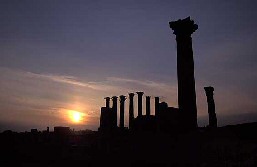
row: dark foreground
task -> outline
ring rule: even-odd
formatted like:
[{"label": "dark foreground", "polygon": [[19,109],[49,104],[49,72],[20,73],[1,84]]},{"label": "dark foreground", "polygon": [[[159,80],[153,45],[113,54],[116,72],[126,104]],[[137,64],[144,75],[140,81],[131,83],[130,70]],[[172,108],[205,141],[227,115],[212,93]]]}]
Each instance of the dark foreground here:
[{"label": "dark foreground", "polygon": [[257,123],[245,124],[230,126],[214,129],[199,128],[197,131],[175,135],[171,135],[158,133],[144,132],[133,134],[127,131],[123,131],[115,134],[103,135],[97,132],[93,132],[82,134],[59,135],[52,133],[16,133],[8,131],[1,134],[0,139],[1,152],[0,157],[0,166],[34,166],[44,167],[61,166],[120,166],[124,167],[129,166],[162,166],[181,167],[185,166],[210,167],[257,167]]}]

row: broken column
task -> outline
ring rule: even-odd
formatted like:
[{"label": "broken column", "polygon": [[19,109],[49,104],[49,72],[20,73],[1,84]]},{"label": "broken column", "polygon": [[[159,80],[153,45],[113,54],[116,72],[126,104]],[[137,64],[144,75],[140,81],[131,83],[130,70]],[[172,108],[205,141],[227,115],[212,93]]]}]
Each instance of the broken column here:
[{"label": "broken column", "polygon": [[146,96],[146,116],[150,116],[150,96]]},{"label": "broken column", "polygon": [[131,129],[133,125],[132,124],[134,123],[132,123],[134,119],[134,105],[133,101],[134,93],[129,93],[129,128]]},{"label": "broken column", "polygon": [[120,97],[120,125],[118,125],[122,128],[124,128],[124,105],[126,98],[126,96],[122,95]]},{"label": "broken column", "polygon": [[113,118],[112,116],[113,119],[112,120],[112,127],[115,127],[113,128],[117,127],[117,101],[118,97],[117,96],[113,96],[112,99],[113,102],[112,111]]},{"label": "broken column", "polygon": [[182,115],[183,125],[186,129],[193,129],[197,127],[197,114],[196,97],[195,88],[194,69],[194,65],[192,45],[192,41],[191,34],[199,28],[189,17],[188,18],[181,20],[170,22],[170,28],[175,32],[172,32],[176,35],[177,47],[177,67],[178,89],[178,101],[179,109]]},{"label": "broken column", "polygon": [[110,108],[110,97],[106,97],[103,99],[106,99],[106,108]]},{"label": "broken column", "polygon": [[142,92],[136,92],[138,95],[138,117],[141,117],[142,115],[142,97],[144,93]]},{"label": "broken column", "polygon": [[215,111],[215,104],[213,96],[214,95],[213,91],[214,93],[214,88],[210,86],[208,87],[204,87],[207,98],[208,107],[209,121],[209,127],[213,128],[217,127],[217,119]]}]

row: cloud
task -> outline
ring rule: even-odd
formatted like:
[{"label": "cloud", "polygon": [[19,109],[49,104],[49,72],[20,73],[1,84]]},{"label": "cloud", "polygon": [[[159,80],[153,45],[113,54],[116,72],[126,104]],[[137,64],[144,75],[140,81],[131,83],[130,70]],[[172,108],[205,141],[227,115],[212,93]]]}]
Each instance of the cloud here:
[{"label": "cloud", "polygon": [[96,82],[86,82],[78,81],[80,80],[76,77],[72,76],[61,75],[45,74],[40,74],[29,72],[24,73],[29,77],[42,78],[48,79],[53,81],[62,83],[67,84],[68,84],[81,87],[85,87],[96,90],[102,90],[107,88],[105,87]]},{"label": "cloud", "polygon": [[173,85],[165,83],[153,81],[145,80],[137,80],[128,78],[112,77],[108,77],[107,80],[110,81],[114,82],[127,83],[136,84],[150,88],[161,89],[161,90],[170,91],[174,91],[172,92],[176,91],[176,87]]},{"label": "cloud", "polygon": [[146,80],[138,80],[129,78],[113,77],[108,77],[98,82],[91,81],[87,82],[80,79],[74,76],[66,75],[47,74],[30,72],[29,71],[25,71],[14,69],[0,67],[0,74],[1,72],[6,76],[14,76],[18,75],[19,77],[26,78],[36,79],[41,80],[41,79],[45,80],[49,80],[54,82],[61,83],[78,87],[83,87],[98,91],[105,91],[112,92],[110,91],[116,92],[120,90],[127,90],[137,86],[139,86],[139,88],[150,89],[154,90],[153,89],[165,91],[172,92],[176,91],[176,86],[168,83]]},{"label": "cloud", "polygon": [[103,91],[115,89],[113,86],[109,85],[107,85],[104,81],[102,82],[95,82],[91,81],[89,82],[80,80],[80,79],[74,76],[66,75],[51,74],[37,73],[26,71],[21,70],[13,69],[2,67],[0,67],[0,74],[1,72],[5,75],[9,75],[8,74],[11,76],[14,75],[18,75],[22,77],[25,77],[39,79],[44,79],[49,80],[55,82],[71,85],[79,87],[84,87],[95,90]]}]

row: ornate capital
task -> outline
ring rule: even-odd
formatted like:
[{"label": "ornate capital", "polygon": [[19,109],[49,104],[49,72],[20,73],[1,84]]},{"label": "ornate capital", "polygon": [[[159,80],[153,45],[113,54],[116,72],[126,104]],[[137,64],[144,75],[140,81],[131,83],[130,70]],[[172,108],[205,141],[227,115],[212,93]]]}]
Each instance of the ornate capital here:
[{"label": "ornate capital", "polygon": [[129,93],[129,97],[133,97],[134,95],[134,93]]},{"label": "ornate capital", "polygon": [[126,100],[126,96],[122,95],[120,97],[120,101],[125,101]]},{"label": "ornate capital", "polygon": [[117,96],[113,96],[112,98],[113,100],[117,100],[119,98]]},{"label": "ornate capital", "polygon": [[214,88],[210,86],[206,87],[204,87],[207,97],[209,95],[213,95]]},{"label": "ornate capital", "polygon": [[189,18],[191,17],[187,17],[187,18],[180,20],[182,19],[176,20],[178,21],[169,22],[170,28],[175,32],[172,32],[176,35],[189,36],[198,29],[198,25],[193,23],[195,22]]},{"label": "ornate capital", "polygon": [[137,96],[143,96],[144,92],[135,92],[139,95]]}]

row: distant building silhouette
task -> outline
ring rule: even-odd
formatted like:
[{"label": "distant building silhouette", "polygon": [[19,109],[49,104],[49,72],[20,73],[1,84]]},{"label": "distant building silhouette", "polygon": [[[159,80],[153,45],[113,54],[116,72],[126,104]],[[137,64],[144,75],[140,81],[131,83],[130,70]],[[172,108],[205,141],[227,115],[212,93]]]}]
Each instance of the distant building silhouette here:
[{"label": "distant building silhouette", "polygon": [[67,127],[58,126],[54,127],[54,134],[61,135],[67,135],[71,134],[71,129],[68,127]]},{"label": "distant building silhouette", "polygon": [[37,134],[38,132],[38,130],[36,129],[31,129],[31,133],[33,134]]}]

